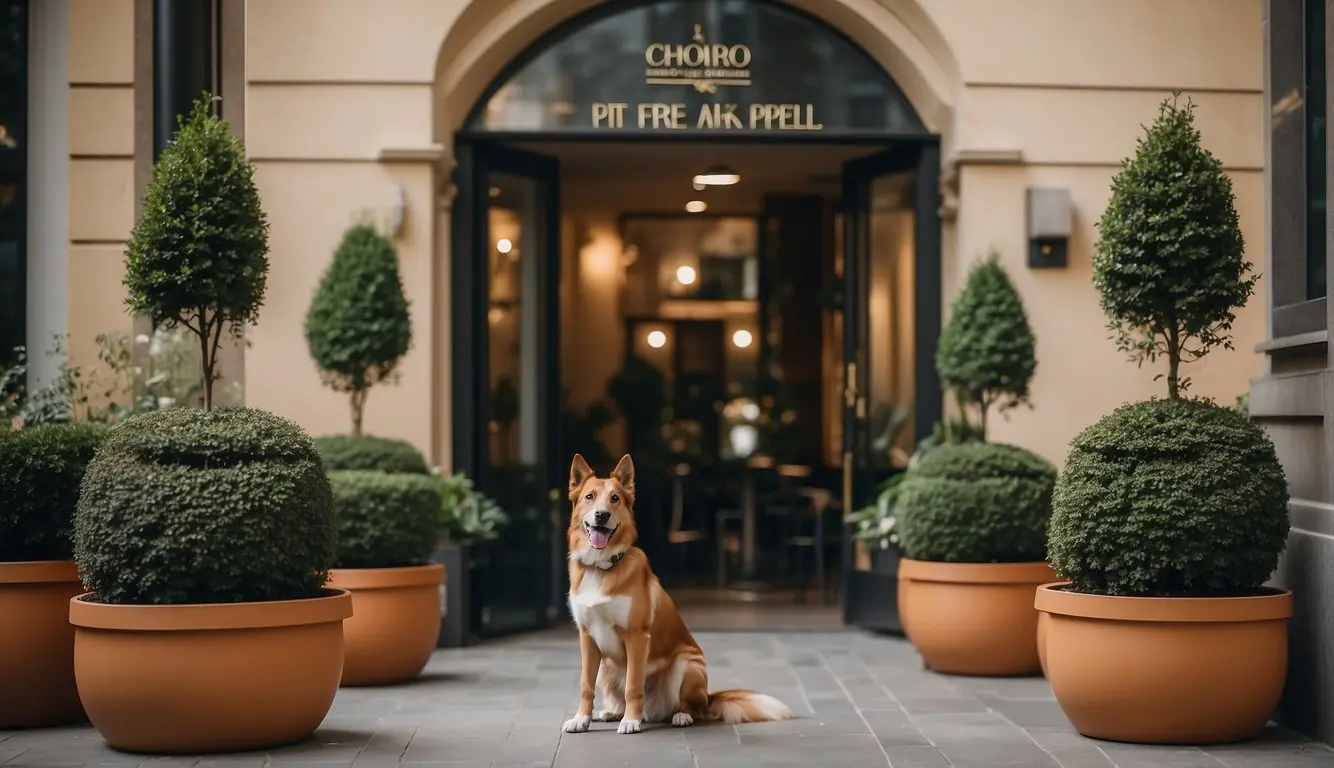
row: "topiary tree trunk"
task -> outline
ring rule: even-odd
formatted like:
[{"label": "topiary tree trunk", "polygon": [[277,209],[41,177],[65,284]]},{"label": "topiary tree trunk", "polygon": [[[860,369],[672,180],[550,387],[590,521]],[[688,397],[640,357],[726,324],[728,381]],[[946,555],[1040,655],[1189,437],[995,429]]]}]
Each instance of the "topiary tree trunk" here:
[{"label": "topiary tree trunk", "polygon": [[245,158],[243,146],[212,109],[217,100],[206,94],[194,103],[155,165],[139,218],[127,246],[125,282],[129,311],[150,317],[156,326],[183,326],[196,336],[200,347],[205,409],[212,409],[217,356],[224,331],[239,339],[245,325],[254,322],[263,303],[268,269],[268,226],[253,179],[253,167]]},{"label": "topiary tree trunk", "polygon": [[943,385],[954,390],[961,400],[974,406],[979,413],[979,436],[985,441],[989,411],[994,407],[1003,413],[1028,401],[1030,384],[1036,370],[1035,339],[1018,292],[1000,263],[998,254],[993,251],[971,268],[961,293],[952,307],[950,319],[940,337],[936,355],[936,366]]},{"label": "topiary tree trunk", "polygon": [[319,284],[306,316],[305,334],[309,350],[327,386],[350,397],[353,434],[361,435],[366,398],[372,386],[392,378],[401,359],[410,348],[412,335],[409,304],[403,293],[396,252],[392,243],[368,224],[358,224],[347,230]]},{"label": "topiary tree trunk", "polygon": [[1169,399],[1179,399],[1191,382],[1181,376],[1181,363],[1197,360],[1216,347],[1232,348],[1230,333],[1236,311],[1253,293],[1258,276],[1249,275],[1252,265],[1244,259],[1244,243],[1230,181],[1219,161],[1201,145],[1193,120],[1193,103],[1178,107],[1178,93],[1162,103],[1158,117],[1138,143],[1136,154],[1113,180],[1111,200],[1099,223],[1100,236],[1093,255],[1093,279],[1119,349],[1140,365],[1163,356],[1168,360],[1167,382]]}]

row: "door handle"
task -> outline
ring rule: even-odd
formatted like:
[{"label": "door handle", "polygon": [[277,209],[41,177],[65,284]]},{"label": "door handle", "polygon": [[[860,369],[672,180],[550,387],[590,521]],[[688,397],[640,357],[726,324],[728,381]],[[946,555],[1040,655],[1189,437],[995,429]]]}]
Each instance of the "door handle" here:
[{"label": "door handle", "polygon": [[855,362],[851,362],[846,365],[845,372],[845,384],[844,393],[845,403],[848,408],[852,409],[856,408],[858,397],[856,372],[857,367]]}]

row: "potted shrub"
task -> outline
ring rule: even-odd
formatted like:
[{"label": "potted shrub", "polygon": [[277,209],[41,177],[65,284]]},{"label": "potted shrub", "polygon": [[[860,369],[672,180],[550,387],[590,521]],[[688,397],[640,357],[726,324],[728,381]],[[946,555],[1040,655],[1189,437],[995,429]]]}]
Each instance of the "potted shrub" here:
[{"label": "potted shrub", "polygon": [[345,624],[345,661],[342,685],[380,685],[413,680],[421,673],[436,646],[441,624],[439,589],[446,575],[441,564],[429,562],[439,536],[441,493],[436,479],[428,474],[395,473],[372,470],[339,470],[329,472],[338,530],[337,558],[329,585],[349,590],[353,597],[353,616]]},{"label": "potted shrub", "polygon": [[1046,614],[1045,657],[1053,693],[1072,723],[1084,735],[1120,741],[1193,744],[1235,741],[1254,736],[1267,724],[1285,685],[1291,592],[1263,586],[1277,565],[1289,531],[1287,482],[1270,438],[1235,408],[1189,397],[1181,366],[1229,342],[1234,313],[1252,294],[1256,281],[1247,264],[1230,182],[1217,159],[1201,147],[1190,104],[1179,106],[1175,97],[1167,101],[1114,184],[1094,255],[1094,279],[1119,346],[1141,364],[1165,357],[1167,398],[1123,405],[1075,437],[1054,493],[1048,551],[1053,567],[1068,582],[1044,586],[1037,592],[1035,606]]},{"label": "potted shrub", "polygon": [[497,539],[501,528],[508,522],[508,517],[495,501],[475,489],[471,480],[462,473],[441,474],[437,471],[441,500],[439,509],[440,537],[433,559],[443,564],[447,575],[447,580],[441,596],[443,616],[438,644],[442,647],[459,647],[473,643],[474,606],[471,575],[477,564],[476,545]]},{"label": "potted shrub", "polygon": [[79,486],[86,468],[106,434],[107,426],[97,423],[77,422],[44,425],[13,431],[0,424],[0,730],[76,723],[86,719],[75,683],[73,661],[74,632],[68,621],[69,600],[84,591],[73,558],[73,521]]},{"label": "potted shrub", "polygon": [[391,241],[364,222],[347,230],[319,284],[308,310],[305,322],[305,334],[309,350],[327,386],[349,395],[353,435],[361,435],[366,398],[371,387],[394,378],[399,362],[411,346],[412,333],[408,302],[403,293],[396,252]]},{"label": "potted shrub", "polygon": [[985,442],[990,412],[1004,413],[1026,402],[1036,366],[1035,341],[1020,298],[994,252],[973,266],[939,341],[936,363],[942,382],[954,392],[959,404],[958,425],[948,422],[926,442],[896,493],[897,528],[904,556],[899,565],[898,602],[904,630],[931,669],[946,673],[976,675],[1027,675],[1041,670],[1036,637],[1038,616],[1031,603],[1035,588],[1054,577],[1045,560],[1045,537],[1056,470],[1050,462],[1020,447]]},{"label": "potted shrub", "polygon": [[1019,447],[1004,444],[968,442],[941,445],[925,455],[900,485],[897,503],[899,539],[904,555],[899,567],[899,607],[905,632],[929,668],[942,673],[993,676],[1034,674],[1040,670],[1036,638],[1038,616],[1031,603],[1035,588],[1053,577],[1044,559],[1046,530],[1056,470],[1049,462]]},{"label": "potted shrub", "polygon": [[196,103],[157,162],[127,253],[125,280],[129,309],[167,327],[185,327],[200,345],[204,409],[172,408],[133,416],[114,426],[84,474],[75,518],[75,559],[88,592],[70,601],[69,618],[75,629],[74,666],[79,695],[94,726],[112,747],[130,752],[191,753],[261,749],[301,740],[315,731],[331,707],[343,668],[343,620],[352,614],[351,595],[323,587],[336,551],[331,489],[314,442],[298,426],[271,414],[249,409],[211,410],[220,337],[254,320],[264,297],[267,269],[267,226],[253,182],[253,169],[207,97]]},{"label": "potted shrub", "polygon": [[75,628],[75,669],[79,693],[92,723],[112,747],[132,752],[189,753],[259,749],[301,740],[315,731],[331,707],[343,668],[343,621],[353,611],[349,593],[324,587],[334,555],[335,540],[331,490],[311,439],[294,424],[267,413],[248,409],[202,410],[176,407],[132,417],[114,427],[85,473],[78,502],[75,559],[89,592],[71,601],[68,615]]}]

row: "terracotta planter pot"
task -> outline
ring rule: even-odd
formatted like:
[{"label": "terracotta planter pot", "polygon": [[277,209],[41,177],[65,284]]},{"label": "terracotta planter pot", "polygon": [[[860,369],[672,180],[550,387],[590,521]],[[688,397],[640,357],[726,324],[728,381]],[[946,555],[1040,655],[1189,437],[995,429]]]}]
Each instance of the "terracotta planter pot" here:
[{"label": "terracotta planter pot", "polygon": [[299,741],[311,736],[326,716],[337,692],[343,664],[343,620],[352,615],[352,598],[345,590],[330,590],[326,596],[303,600],[224,604],[168,605],[113,605],[85,602],[86,594],[69,601],[69,620],[75,627],[74,664],[79,692],[91,721],[110,746],[123,751],[147,753],[200,753],[265,749]]},{"label": "terracotta planter pot", "polygon": [[74,631],[68,620],[69,600],[83,591],[76,565],[71,561],[0,563],[0,730],[79,723],[87,719],[75,683],[73,655]]},{"label": "terracotta planter pot", "polygon": [[445,573],[442,564],[430,564],[425,566],[372,569],[333,569],[329,586],[349,590],[353,601],[353,616],[344,623],[345,651],[342,686],[393,684],[415,679],[423,670],[436,646],[441,627],[440,586],[444,581]]},{"label": "terracotta planter pot", "polygon": [[1151,598],[1102,596],[1067,592],[1058,585],[1045,585],[1035,594],[1035,607],[1048,615],[1045,640],[1048,676],[1056,699],[1077,730],[1086,736],[1124,742],[1167,744],[1206,744],[1238,741],[1255,736],[1267,723],[1278,703],[1285,684],[1287,661],[1287,621],[1292,615],[1292,594],[1285,590],[1269,590],[1261,596],[1229,598]]},{"label": "terracotta planter pot", "polygon": [[898,596],[899,610],[906,635],[922,655],[928,668],[941,673],[982,676],[1017,676],[1037,674],[1041,668],[1037,647],[1037,612],[1032,608],[1035,588],[1053,580],[1054,574],[1047,562],[987,564],[931,562],[903,558],[899,566]]},{"label": "terracotta planter pot", "polygon": [[1048,614],[1038,611],[1037,634],[1037,645],[1041,669],[1044,676],[1047,674],[1046,651],[1046,635],[1048,618]]}]

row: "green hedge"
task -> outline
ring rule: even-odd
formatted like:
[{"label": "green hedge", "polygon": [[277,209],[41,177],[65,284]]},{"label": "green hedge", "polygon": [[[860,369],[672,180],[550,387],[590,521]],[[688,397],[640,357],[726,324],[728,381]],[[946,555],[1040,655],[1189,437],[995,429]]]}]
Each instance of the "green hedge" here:
[{"label": "green hedge", "polygon": [[1077,590],[1101,594],[1141,596],[1207,595],[1245,593],[1262,585],[1275,570],[1289,531],[1287,482],[1270,438],[1238,411],[1201,400],[1152,400],[1123,406],[1076,436],[1054,493],[1048,552],[1053,568]]},{"label": "green hedge", "polygon": [[897,508],[900,544],[906,556],[916,560],[966,563],[1035,562],[1044,560],[1046,535],[1056,470],[1048,461],[1022,448],[1004,444],[976,443],[944,444],[924,455],[899,486]]},{"label": "green hedge", "polygon": [[338,568],[379,568],[421,565],[428,561],[440,537],[441,492],[438,479],[428,475],[383,472],[372,470],[330,471],[339,539],[336,563]]},{"label": "green hedge", "polygon": [[315,444],[323,458],[326,469],[331,471],[350,470],[375,470],[394,473],[430,474],[430,470],[422,454],[414,447],[405,441],[366,435],[337,435],[315,438]]},{"label": "green hedge", "polygon": [[203,410],[175,408],[140,415],[117,424],[86,471],[78,504],[75,557],[86,584],[102,602],[125,604],[220,603],[308,598],[319,594],[334,559],[336,542],[330,486],[314,443],[298,426],[274,415],[251,409]]},{"label": "green hedge", "polygon": [[0,432],[0,562],[72,560],[74,516],[81,482],[88,464],[109,432],[108,425],[92,422],[47,423],[13,432]]}]

